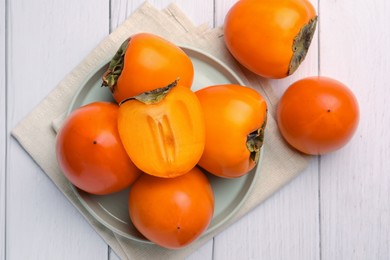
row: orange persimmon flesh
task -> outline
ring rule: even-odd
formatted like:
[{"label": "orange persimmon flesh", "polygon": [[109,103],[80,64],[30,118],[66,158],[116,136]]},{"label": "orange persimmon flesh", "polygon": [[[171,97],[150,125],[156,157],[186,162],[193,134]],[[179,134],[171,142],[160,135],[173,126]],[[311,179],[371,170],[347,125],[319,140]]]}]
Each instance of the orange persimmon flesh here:
[{"label": "orange persimmon flesh", "polygon": [[136,99],[131,99],[120,105],[118,119],[118,127],[120,136],[123,144],[128,154],[136,166],[144,172],[154,176],[169,178],[179,176],[188,172],[196,165],[200,158],[204,149],[205,137],[204,118],[200,104],[195,94],[188,87],[176,86],[169,90],[169,93],[160,101],[151,104],[147,104]]}]

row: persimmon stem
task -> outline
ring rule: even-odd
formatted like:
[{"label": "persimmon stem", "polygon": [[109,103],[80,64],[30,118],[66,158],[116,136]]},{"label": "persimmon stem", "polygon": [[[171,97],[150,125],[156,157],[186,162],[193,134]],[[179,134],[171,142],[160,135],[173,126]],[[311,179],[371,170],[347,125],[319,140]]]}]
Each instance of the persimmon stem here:
[{"label": "persimmon stem", "polygon": [[176,79],[175,81],[171,83],[167,86],[162,88],[158,88],[154,90],[150,91],[144,92],[136,96],[130,97],[123,100],[118,104],[121,105],[126,102],[130,100],[137,100],[146,104],[154,104],[159,102],[164,99],[164,97],[168,94],[171,89],[177,85],[179,79]]},{"label": "persimmon stem", "polygon": [[132,38],[129,38],[123,42],[110,62],[108,68],[102,77],[102,86],[108,87],[112,94],[115,90],[115,87],[118,79],[122,72],[124,65],[124,57],[129,43],[131,39]]},{"label": "persimmon stem", "polygon": [[260,150],[263,145],[264,139],[264,134],[267,121],[267,113],[261,127],[258,129],[248,134],[247,139],[247,143],[246,141],[247,148],[250,152],[250,159],[254,161],[255,164],[257,164],[259,160],[260,154]]}]

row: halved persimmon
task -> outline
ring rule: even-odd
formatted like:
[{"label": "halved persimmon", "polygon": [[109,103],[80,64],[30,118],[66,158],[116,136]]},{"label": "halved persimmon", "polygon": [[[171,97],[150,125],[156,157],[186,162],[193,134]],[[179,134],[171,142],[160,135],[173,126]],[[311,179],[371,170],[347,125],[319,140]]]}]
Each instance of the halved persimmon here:
[{"label": "halved persimmon", "polygon": [[146,173],[156,176],[169,178],[179,176],[186,173],[196,165],[202,154],[204,148],[205,136],[204,118],[200,104],[195,94],[189,88],[173,84],[165,88],[154,91],[144,93],[122,103],[119,109],[118,122],[119,133],[123,144],[128,154],[136,166]]}]

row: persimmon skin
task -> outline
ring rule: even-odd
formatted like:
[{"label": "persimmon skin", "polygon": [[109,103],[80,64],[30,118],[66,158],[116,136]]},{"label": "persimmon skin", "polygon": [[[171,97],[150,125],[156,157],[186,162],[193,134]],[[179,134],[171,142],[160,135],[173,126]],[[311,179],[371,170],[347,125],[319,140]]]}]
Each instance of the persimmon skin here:
[{"label": "persimmon skin", "polygon": [[187,173],[181,176],[169,179],[156,177],[146,174],[142,176],[134,183],[129,194],[129,214],[133,224],[143,235],[151,241],[163,247],[173,249],[178,249],[186,246],[195,240],[206,230],[210,223],[214,212],[214,195],[210,184],[204,173],[199,169],[195,167]]},{"label": "persimmon skin", "polygon": [[[269,0],[240,0],[233,5],[225,17],[224,28],[224,39],[227,47],[232,55],[236,58],[238,62],[251,71],[265,78],[284,78],[293,73],[289,68],[290,62],[293,56],[294,43],[294,39],[303,27],[313,21],[314,28],[310,29],[311,31],[315,30],[316,18],[316,11],[309,1],[305,0],[285,0],[281,1]],[[297,45],[296,48],[302,48],[299,52],[303,51],[302,61],[312,40],[309,36],[304,46]]]},{"label": "persimmon skin", "polygon": [[159,36],[148,33],[140,33],[131,36],[124,58],[124,66],[113,92],[114,99],[119,103],[125,99],[138,95],[144,92],[150,91],[167,86],[176,80],[179,80],[180,85],[190,88],[192,85],[194,74],[194,68],[191,60],[183,50],[174,44]]},{"label": "persimmon skin", "polygon": [[63,173],[72,184],[81,189],[91,194],[104,195],[119,191],[131,185],[139,176],[141,172],[133,163],[127,154],[121,142],[117,128],[118,105],[106,102],[94,102],[77,109],[69,115],[57,134],[56,145],[56,153],[59,166]]},{"label": "persimmon skin", "polygon": [[179,176],[186,173],[196,165],[203,152],[205,139],[205,132],[203,112],[197,97],[191,89],[181,86],[174,86],[162,100],[154,104],[146,104],[135,99],[129,100],[122,104],[119,109],[118,122],[118,129],[123,144],[128,154],[136,166],[144,172],[151,175],[166,178],[171,178]]},{"label": "persimmon skin", "polygon": [[204,151],[198,165],[210,173],[220,177],[229,178],[237,178],[246,174],[255,167],[255,161],[251,159],[251,153],[248,149],[247,144],[247,139],[249,134],[265,126],[267,114],[267,104],[265,100],[258,92],[248,87],[230,84],[224,85],[217,85],[206,87],[195,92],[201,104],[205,118],[206,138]]},{"label": "persimmon skin", "polygon": [[277,110],[277,119],[280,131],[282,135],[289,144],[298,150],[307,154],[316,155],[329,153],[337,150],[346,145],[353,136],[358,126],[359,120],[359,108],[357,100],[353,93],[347,86],[340,82],[331,78],[318,76],[305,78],[294,83],[285,91],[279,102]]}]

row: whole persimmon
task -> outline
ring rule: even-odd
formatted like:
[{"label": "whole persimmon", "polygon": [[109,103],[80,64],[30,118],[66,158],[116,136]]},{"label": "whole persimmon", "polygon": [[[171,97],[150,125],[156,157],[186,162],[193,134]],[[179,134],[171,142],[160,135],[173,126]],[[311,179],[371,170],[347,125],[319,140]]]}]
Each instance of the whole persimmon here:
[{"label": "whole persimmon", "polygon": [[227,84],[225,85],[215,85],[206,87],[195,92],[201,104],[205,120],[206,137],[204,151],[198,165],[209,172],[219,177],[232,178],[240,177],[246,174],[253,169],[259,160],[260,150],[263,143],[267,117],[267,104],[264,98],[255,90],[245,86],[241,86],[233,84]]},{"label": "whole persimmon", "polygon": [[130,191],[128,204],[131,221],[141,234],[154,243],[163,247],[173,249],[183,248],[198,238],[206,230],[210,223],[213,215],[214,207],[214,197],[212,188],[206,175],[199,169],[195,167],[187,173],[181,176],[174,178],[161,178],[145,174],[140,177],[133,185]]},{"label": "whole persimmon", "polygon": [[204,148],[205,136],[205,130],[203,112],[198,99],[192,90],[186,87],[179,85],[172,85],[165,88],[141,94],[132,99],[128,100],[120,105],[118,119],[118,128],[121,140],[128,154],[136,166],[145,173],[159,177],[172,178],[180,175],[185,174],[195,166],[201,157]]},{"label": "whole persimmon", "polygon": [[112,59],[106,72],[103,76],[103,85],[109,87],[115,100],[119,103],[126,99],[131,98],[144,92],[150,91],[168,86],[177,80],[179,81],[180,85],[190,88],[192,84],[194,75],[194,70],[192,62],[188,55],[180,48],[171,42],[159,36],[149,33],[139,33],[133,35],[122,44],[115,55]]},{"label": "whole persimmon", "polygon": [[315,155],[324,154],[335,151],[347,144],[354,134],[357,128],[359,120],[359,107],[355,96],[347,86],[336,80],[326,77],[316,76],[302,79],[292,84],[285,92],[281,98],[277,110],[277,119],[279,128],[282,135],[289,144],[303,153]]},{"label": "whole persimmon", "polygon": [[94,102],[78,108],[69,115],[58,132],[56,142],[56,153],[59,166],[66,178],[74,185],[82,190],[92,194],[104,195],[119,191],[131,185],[139,176],[141,172],[133,163],[127,154],[121,142],[117,128],[118,105],[113,103],[98,101],[100,102]]},{"label": "whole persimmon", "polygon": [[316,28],[317,18],[316,11],[310,2],[306,0],[240,0],[233,5],[225,17],[224,28],[224,39],[227,47],[233,56],[244,66],[251,71],[265,78],[283,78],[294,73],[304,59],[311,43]]}]

